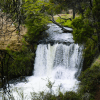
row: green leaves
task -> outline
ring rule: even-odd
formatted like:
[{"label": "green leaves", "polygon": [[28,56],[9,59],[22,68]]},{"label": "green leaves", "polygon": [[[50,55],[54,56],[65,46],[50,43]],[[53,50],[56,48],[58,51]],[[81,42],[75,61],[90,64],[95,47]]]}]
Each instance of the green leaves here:
[{"label": "green leaves", "polygon": [[91,36],[93,33],[93,28],[89,25],[90,23],[88,19],[85,19],[85,20],[81,17],[79,18],[77,18],[72,21],[72,25],[74,30],[73,33],[74,38],[75,42],[82,43],[86,43],[86,42],[89,37],[91,37]]},{"label": "green leaves", "polygon": [[83,72],[79,78],[81,81],[80,86],[82,86],[82,88],[80,88],[80,92],[86,93],[86,92],[90,93],[94,93],[96,91],[98,84],[99,82],[100,84],[100,66],[96,66],[92,68],[89,68],[85,71]]},{"label": "green leaves", "polygon": [[31,43],[31,44],[35,42],[35,43],[39,41],[39,40],[43,38],[43,36],[42,32],[45,31],[47,23],[49,22],[49,20],[48,22],[49,18],[46,12],[48,9],[48,7],[49,3],[39,0],[34,0],[36,1],[31,0],[29,1],[27,1],[23,6],[25,9],[26,14],[25,12],[26,20],[25,19],[26,23],[25,23],[28,30],[27,35],[26,33],[25,37],[27,41],[27,42]]},{"label": "green leaves", "polygon": [[78,28],[76,29],[81,28],[82,28],[83,24],[84,24],[83,19],[82,17],[80,17],[73,19],[72,23],[73,27],[74,28]]},{"label": "green leaves", "polygon": [[10,52],[10,53],[14,59],[12,62],[12,64],[11,62],[9,68],[10,66],[9,75],[9,76],[13,77],[11,76],[16,76],[29,75],[29,72],[31,72],[31,68],[32,64],[31,62],[33,59],[34,54],[30,52],[28,51],[30,50],[26,50],[28,49],[24,47],[23,51],[19,52]]}]

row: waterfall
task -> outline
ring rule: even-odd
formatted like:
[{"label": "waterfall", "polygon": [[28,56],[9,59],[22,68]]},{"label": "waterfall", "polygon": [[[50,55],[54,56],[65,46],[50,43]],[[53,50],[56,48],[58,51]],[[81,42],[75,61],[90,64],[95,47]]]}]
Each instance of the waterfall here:
[{"label": "waterfall", "polygon": [[36,57],[34,67],[35,67],[34,70],[34,76],[41,77],[49,78],[55,82],[55,86],[60,86],[61,84],[62,92],[65,91],[75,90],[77,89],[77,85],[73,90],[73,88],[78,82],[76,78],[75,79],[75,74],[80,73],[82,66],[82,48],[84,47],[82,47],[77,44],[72,44],[68,46],[63,44],[55,44],[52,46],[49,44],[45,45],[43,44],[39,44],[37,48],[36,55]]},{"label": "waterfall", "polygon": [[57,26],[53,24],[47,25],[50,27],[46,32],[50,33],[49,34],[49,36],[47,39],[48,41],[52,41],[54,42],[52,46],[50,43],[46,44],[40,43],[37,48],[36,52],[36,56],[34,66],[33,76],[29,77],[27,77],[25,78],[29,81],[25,83],[22,82],[15,85],[13,84],[9,86],[12,86],[12,95],[14,96],[15,100],[22,100],[22,99],[19,94],[24,94],[24,100],[31,100],[31,93],[33,92],[38,93],[42,91],[47,92],[50,90],[47,88],[48,80],[54,83],[52,89],[52,93],[57,94],[59,89],[60,89],[61,92],[64,93],[67,91],[77,91],[78,85],[79,81],[78,83],[77,77],[78,77],[80,73],[82,68],[82,64],[83,60],[82,55],[83,46],[81,46],[77,44],[74,43],[73,37],[71,33],[62,33],[62,29]]},{"label": "waterfall", "polygon": [[[78,44],[72,44],[68,46],[63,44],[56,44],[52,46],[49,44],[45,45],[43,44],[39,44],[37,48],[36,55],[36,57],[34,67],[34,76],[49,76],[54,74],[56,75],[52,76],[53,78],[57,77],[55,78],[59,77],[63,79],[64,77],[66,80],[67,76],[68,78],[71,77],[69,78],[74,79],[75,75],[71,76],[70,75],[73,74],[73,73],[70,73],[68,76],[67,72],[68,73],[70,72],[65,71],[66,70],[73,71],[74,69],[74,74],[79,70],[80,68],[81,70],[81,66],[80,66],[82,62],[82,49],[79,45],[78,47]],[[55,74],[54,72],[53,74],[54,70],[56,70]],[[64,72],[62,71],[60,70],[64,70],[64,71]]]}]

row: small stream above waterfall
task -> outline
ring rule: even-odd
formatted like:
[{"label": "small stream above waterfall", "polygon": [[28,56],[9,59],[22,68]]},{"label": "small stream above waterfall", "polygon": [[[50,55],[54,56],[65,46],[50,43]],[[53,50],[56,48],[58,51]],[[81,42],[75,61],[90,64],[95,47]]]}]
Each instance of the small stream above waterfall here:
[{"label": "small stream above waterfall", "polygon": [[[48,84],[48,80],[52,82],[52,83],[54,82],[52,89],[52,93],[57,94],[59,89],[63,93],[67,91],[77,91],[78,85],[79,82],[78,82],[77,78],[81,71],[82,67],[83,60],[82,55],[83,46],[81,46],[77,44],[74,43],[73,37],[71,33],[63,33],[63,31],[57,25],[53,24],[49,24],[48,26],[51,27],[46,31],[49,35],[49,37],[44,40],[48,43],[43,43],[43,41],[41,41],[39,45],[37,47],[36,56],[34,66],[33,76],[29,77],[27,77],[25,78],[29,81],[25,83],[23,82],[22,82],[15,85],[14,84],[10,84],[12,87],[12,95],[14,96],[15,100],[21,100],[20,96],[18,94],[22,92],[16,92],[16,88],[19,91],[23,91],[24,96],[24,100],[31,100],[31,92],[35,92],[38,93],[42,91],[47,92],[49,91],[48,87],[46,85]],[[67,29],[72,30],[71,28],[67,28]],[[51,43],[52,40],[52,45]]]},{"label": "small stream above waterfall", "polygon": [[[63,33],[63,30],[58,26],[54,24],[50,24],[47,26],[51,27],[45,32],[49,33],[49,35],[48,40],[53,41],[51,40],[55,40],[55,43],[57,41],[66,42],[67,43],[68,42],[73,43],[74,42],[73,37],[71,33]],[[65,27],[67,30],[73,30],[71,28]]]}]

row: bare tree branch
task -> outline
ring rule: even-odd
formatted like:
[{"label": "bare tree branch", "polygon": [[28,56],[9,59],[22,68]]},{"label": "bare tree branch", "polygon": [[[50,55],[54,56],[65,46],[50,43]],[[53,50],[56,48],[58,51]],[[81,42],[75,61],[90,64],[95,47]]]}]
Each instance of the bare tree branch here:
[{"label": "bare tree branch", "polygon": [[71,18],[65,19],[67,18],[62,18],[58,13],[57,15],[62,19],[67,20],[71,20],[72,22],[72,19]]},{"label": "bare tree branch", "polygon": [[51,21],[55,24],[61,28],[62,28],[63,31],[67,33],[68,32],[74,32],[72,30],[68,30],[64,28],[65,27],[61,25],[55,21],[53,15],[50,16],[52,17]]}]

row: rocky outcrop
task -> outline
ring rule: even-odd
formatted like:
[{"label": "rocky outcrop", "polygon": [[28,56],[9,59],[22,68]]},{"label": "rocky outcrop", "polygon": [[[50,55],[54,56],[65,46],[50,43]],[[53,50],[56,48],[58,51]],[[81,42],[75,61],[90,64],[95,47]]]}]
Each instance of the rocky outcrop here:
[{"label": "rocky outcrop", "polygon": [[60,44],[61,43],[69,46],[71,44],[75,42],[64,41],[56,40],[42,39],[44,40],[41,40],[37,43],[40,44],[49,44],[53,45],[57,43]]}]

